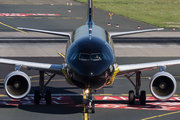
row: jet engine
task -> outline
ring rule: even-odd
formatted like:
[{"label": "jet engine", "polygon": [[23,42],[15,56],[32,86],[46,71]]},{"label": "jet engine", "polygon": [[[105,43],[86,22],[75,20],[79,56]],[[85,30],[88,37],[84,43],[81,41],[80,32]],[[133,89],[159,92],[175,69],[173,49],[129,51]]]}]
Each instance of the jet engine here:
[{"label": "jet engine", "polygon": [[28,94],[30,91],[31,87],[31,83],[30,79],[27,74],[23,73],[25,72],[19,71],[18,70],[10,73],[6,76],[4,84],[5,90],[8,96],[14,99],[19,99],[23,98],[28,95]]},{"label": "jet engine", "polygon": [[169,73],[165,72],[159,72],[157,73],[153,76],[151,81],[150,84],[150,90],[152,94],[156,99],[161,100],[166,100],[170,98],[174,95],[176,91],[177,85],[175,78]]}]

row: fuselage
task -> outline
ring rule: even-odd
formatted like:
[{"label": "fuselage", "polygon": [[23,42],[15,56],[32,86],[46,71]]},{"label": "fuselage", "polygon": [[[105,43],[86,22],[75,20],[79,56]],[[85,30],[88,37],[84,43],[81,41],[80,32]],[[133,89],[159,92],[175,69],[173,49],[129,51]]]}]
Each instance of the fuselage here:
[{"label": "fuselage", "polygon": [[66,57],[67,69],[66,67],[67,76],[72,83],[80,88],[85,89],[98,89],[102,87],[107,84],[110,80],[114,72],[114,67],[113,65],[115,61],[113,42],[109,35],[107,31],[100,27],[95,25],[83,25],[74,31],[71,36],[67,43],[66,53]]}]

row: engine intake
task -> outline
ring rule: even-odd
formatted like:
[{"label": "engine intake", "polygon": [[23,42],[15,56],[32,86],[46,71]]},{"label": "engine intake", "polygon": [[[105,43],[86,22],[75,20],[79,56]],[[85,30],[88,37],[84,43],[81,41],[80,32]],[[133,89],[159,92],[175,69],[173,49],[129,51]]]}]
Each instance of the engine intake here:
[{"label": "engine intake", "polygon": [[175,94],[177,86],[176,80],[175,79],[170,73],[166,72],[159,72],[157,73],[153,76],[151,81],[150,84],[150,90],[152,94],[156,99],[161,100],[166,100],[170,98]]},{"label": "engine intake", "polygon": [[29,91],[30,93],[31,84],[30,77],[29,79],[28,75],[21,71],[15,71],[10,73],[6,76],[5,81],[4,85],[5,89],[5,90],[8,96],[14,99],[19,99],[23,98],[28,95]]}]

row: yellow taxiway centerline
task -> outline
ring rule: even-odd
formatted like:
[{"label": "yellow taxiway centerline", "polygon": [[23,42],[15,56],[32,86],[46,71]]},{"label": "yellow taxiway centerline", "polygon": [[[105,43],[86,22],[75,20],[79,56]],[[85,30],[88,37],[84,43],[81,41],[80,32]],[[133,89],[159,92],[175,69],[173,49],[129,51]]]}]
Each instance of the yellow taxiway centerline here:
[{"label": "yellow taxiway centerline", "polygon": [[[86,109],[85,111],[85,107],[84,107],[83,120],[89,120],[89,117],[90,119],[89,113],[85,113]],[[86,97],[85,90],[83,90],[83,95],[82,93],[83,97],[83,103],[86,103]]]},{"label": "yellow taxiway centerline", "polygon": [[146,118],[140,120],[146,120],[153,119],[166,116],[169,115],[180,113],[180,111],[174,111],[176,112],[172,112],[159,115]]},{"label": "yellow taxiway centerline", "polygon": [[7,27],[15,30],[23,33],[27,34],[27,32],[25,32],[16,28],[13,27],[8,25],[1,22],[0,23],[0,24]]}]

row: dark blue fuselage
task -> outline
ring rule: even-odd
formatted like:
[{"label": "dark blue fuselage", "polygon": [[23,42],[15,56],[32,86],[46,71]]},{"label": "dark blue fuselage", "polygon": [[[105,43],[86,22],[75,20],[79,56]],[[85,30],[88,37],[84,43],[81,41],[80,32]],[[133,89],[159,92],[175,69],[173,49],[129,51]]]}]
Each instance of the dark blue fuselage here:
[{"label": "dark blue fuselage", "polygon": [[113,64],[115,60],[113,47],[113,43],[111,39],[110,40],[107,31],[98,26],[94,25],[90,26],[88,25],[84,25],[79,28],[73,32],[70,40],[68,41],[67,46],[66,57],[66,61],[68,65],[67,70],[67,74],[70,80],[77,86],[83,89],[87,89],[88,88],[93,89],[97,89],[103,87],[109,81],[112,76],[114,69]]}]

